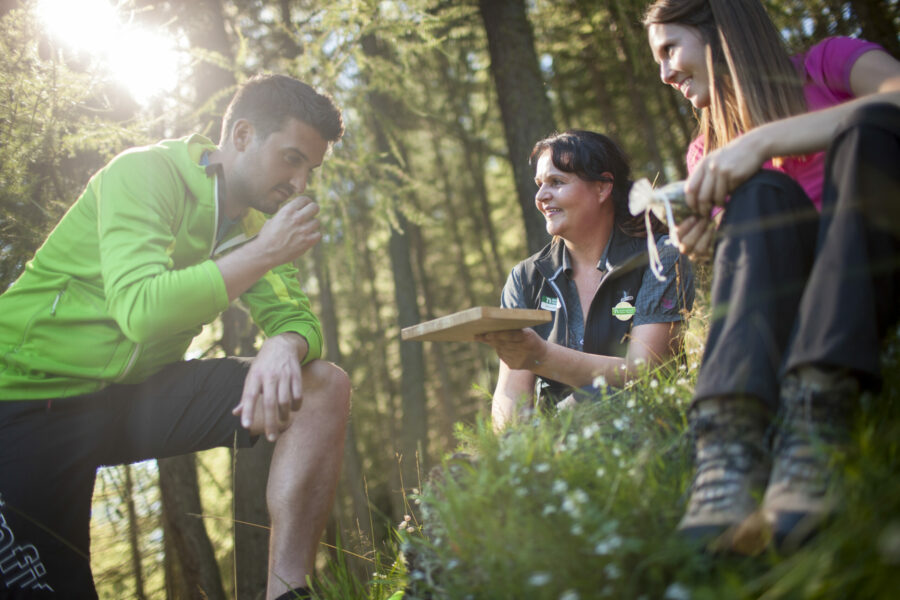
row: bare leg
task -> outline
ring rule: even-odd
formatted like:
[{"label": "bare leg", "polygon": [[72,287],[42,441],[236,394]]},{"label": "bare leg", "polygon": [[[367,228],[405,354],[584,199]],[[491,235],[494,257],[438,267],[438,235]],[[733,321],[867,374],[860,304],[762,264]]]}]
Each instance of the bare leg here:
[{"label": "bare leg", "polygon": [[340,473],[346,427],[349,414],[350,384],[347,374],[333,364],[317,360],[303,367],[303,401],[301,409],[292,415],[292,423],[279,437],[276,443],[267,486],[267,502],[272,525],[270,539],[267,599],[271,600],[291,589],[306,586],[306,575],[313,575],[317,547],[332,506]]}]

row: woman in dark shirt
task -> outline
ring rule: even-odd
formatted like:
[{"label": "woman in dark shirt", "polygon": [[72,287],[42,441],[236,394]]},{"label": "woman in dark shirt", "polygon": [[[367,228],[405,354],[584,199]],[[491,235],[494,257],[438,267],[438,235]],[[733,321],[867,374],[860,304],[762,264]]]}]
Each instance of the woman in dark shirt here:
[{"label": "woman in dark shirt", "polygon": [[682,322],[693,301],[693,277],[689,262],[660,235],[656,238],[666,280],[660,283],[647,265],[643,220],[630,217],[627,207],[631,171],[621,149],[609,137],[589,131],[568,131],[537,142],[531,154],[537,188],[535,207],[545,216],[547,232],[554,236],[553,241],[539,252],[518,264],[512,271],[502,293],[501,305],[510,308],[544,309],[553,312],[552,322],[530,329],[482,334],[479,340],[493,346],[501,360],[497,386],[493,396],[492,419],[497,430],[519,415],[531,412],[536,381],[541,385],[541,397],[551,404],[573,401],[572,390],[622,385],[640,364],[654,365],[669,359],[679,344]]}]

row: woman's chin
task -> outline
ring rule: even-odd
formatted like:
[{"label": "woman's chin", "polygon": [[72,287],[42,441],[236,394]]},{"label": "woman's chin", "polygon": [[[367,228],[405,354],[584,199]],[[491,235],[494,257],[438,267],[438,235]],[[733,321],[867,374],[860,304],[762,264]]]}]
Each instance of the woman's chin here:
[{"label": "woman's chin", "polygon": [[561,226],[562,225],[549,220],[546,224],[546,229],[547,233],[551,236],[562,236],[565,228]]}]

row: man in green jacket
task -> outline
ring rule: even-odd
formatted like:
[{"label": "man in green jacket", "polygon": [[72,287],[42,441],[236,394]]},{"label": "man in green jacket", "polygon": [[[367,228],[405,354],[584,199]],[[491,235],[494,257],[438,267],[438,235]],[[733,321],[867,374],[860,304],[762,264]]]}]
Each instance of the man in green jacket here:
[{"label": "man in green jacket", "polygon": [[[237,92],[226,112],[219,146],[197,135],[124,152],[99,171],[13,284],[0,297],[0,597],[96,597],[90,569],[88,528],[96,467],[181,454],[218,446],[249,446],[261,433],[276,443],[266,492],[271,521],[268,598],[294,598],[313,571],[316,548],[331,507],[339,474],[350,395],[349,378],[338,366],[320,360],[323,335],[291,263],[321,240],[316,203],[301,194],[329,148],[344,133],[341,113],[330,99],[295,79],[278,75],[254,77]],[[200,330],[239,296],[266,338],[254,360],[231,358],[183,361],[184,352]]]}]

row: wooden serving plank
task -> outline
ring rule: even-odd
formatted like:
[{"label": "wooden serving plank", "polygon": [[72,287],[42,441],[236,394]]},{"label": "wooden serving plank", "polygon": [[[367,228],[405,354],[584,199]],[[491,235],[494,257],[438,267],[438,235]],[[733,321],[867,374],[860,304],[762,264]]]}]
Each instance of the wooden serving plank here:
[{"label": "wooden serving plank", "polygon": [[442,317],[405,328],[401,332],[401,339],[405,341],[474,341],[475,334],[506,330],[520,329],[551,321],[552,316],[550,311],[533,309],[515,309],[487,306],[471,308]]}]

